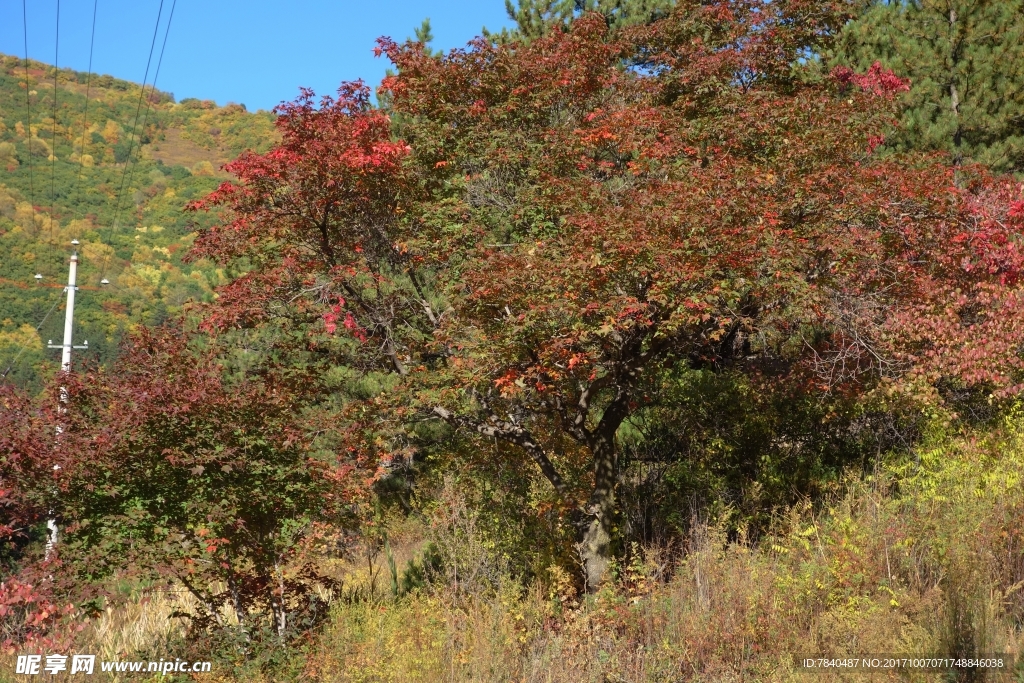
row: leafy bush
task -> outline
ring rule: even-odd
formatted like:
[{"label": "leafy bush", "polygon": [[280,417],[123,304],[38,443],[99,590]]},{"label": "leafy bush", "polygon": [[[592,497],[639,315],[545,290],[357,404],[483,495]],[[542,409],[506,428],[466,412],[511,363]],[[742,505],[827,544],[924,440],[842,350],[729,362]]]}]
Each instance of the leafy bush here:
[{"label": "leafy bush", "polygon": [[74,409],[60,444],[59,510],[64,532],[60,547],[61,558],[83,585],[121,575],[133,580],[156,579],[187,589],[197,601],[188,615],[197,634],[210,630],[238,630],[245,641],[266,630],[285,640],[314,627],[322,612],[317,591],[332,586],[332,579],[320,572],[309,553],[322,535],[324,523],[340,523],[345,501],[343,469],[318,449],[297,418],[303,413],[300,379],[269,373],[233,378],[212,349],[196,352],[166,330],[134,334],[130,348],[109,374],[100,371],[67,385]]},{"label": "leafy bush", "polygon": [[[802,503],[776,519],[774,533],[758,542],[728,540],[726,519],[691,524],[687,542],[668,564],[663,548],[634,548],[631,562],[617,569],[617,581],[583,599],[559,567],[524,589],[508,576],[489,591],[455,591],[454,573],[441,571],[427,590],[387,602],[335,604],[333,621],[307,659],[306,675],[322,681],[425,681],[446,679],[551,681],[788,680],[796,672],[796,656],[856,652],[976,657],[991,653],[1012,660],[1024,652],[1020,628],[1024,607],[1019,589],[1024,576],[1024,411],[1016,408],[998,429],[952,436],[933,428],[926,445],[908,457],[895,457],[874,475],[846,479],[843,493],[821,508]],[[481,540],[459,523],[446,557],[473,557]],[[956,680],[1003,680],[1002,675],[964,669],[953,673]],[[849,680],[840,675],[820,674],[820,680]]]}]

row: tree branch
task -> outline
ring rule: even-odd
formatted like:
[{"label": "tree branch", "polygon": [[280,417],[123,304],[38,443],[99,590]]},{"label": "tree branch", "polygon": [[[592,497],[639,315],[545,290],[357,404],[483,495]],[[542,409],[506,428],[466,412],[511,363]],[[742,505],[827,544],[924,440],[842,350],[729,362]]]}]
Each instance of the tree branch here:
[{"label": "tree branch", "polygon": [[439,325],[439,321],[432,308],[425,294],[417,276],[414,267],[410,266],[407,271],[415,290],[419,297],[421,306],[428,317],[432,325],[436,329]]},{"label": "tree branch", "polygon": [[515,423],[501,420],[491,414],[489,422],[483,422],[464,416],[456,414],[442,407],[438,406],[433,408],[433,413],[455,427],[470,430],[482,435],[502,440],[519,446],[525,450],[537,464],[563,500],[568,500],[566,487],[563,480],[543,449],[526,429]]}]

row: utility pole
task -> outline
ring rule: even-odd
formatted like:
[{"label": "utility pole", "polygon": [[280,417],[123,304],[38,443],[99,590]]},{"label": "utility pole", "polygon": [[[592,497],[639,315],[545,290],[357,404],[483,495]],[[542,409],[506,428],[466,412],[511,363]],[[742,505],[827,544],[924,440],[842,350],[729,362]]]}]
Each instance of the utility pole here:
[{"label": "utility pole", "polygon": [[[61,368],[63,372],[69,372],[71,368],[72,349],[88,349],[88,341],[86,340],[83,345],[73,345],[73,326],[75,295],[77,290],[76,283],[78,259],[77,252],[71,255],[68,284],[65,290],[67,297],[63,343],[63,345],[53,345],[52,340],[48,340],[48,348],[53,349],[62,348],[62,355]],[[62,405],[66,403],[66,395],[63,389],[61,399]],[[75,240],[71,243],[76,245],[79,241]]]},{"label": "utility pole", "polygon": [[[53,349],[62,348],[61,372],[70,372],[72,349],[88,349],[88,340],[82,345],[73,345],[73,325],[78,259],[77,252],[73,252],[70,261],[68,284],[65,290],[67,297],[63,345],[53,345],[52,340],[48,340],[48,348]],[[47,522],[46,558],[50,557],[58,541],[59,527],[51,509]],[[60,399],[59,414],[67,413],[68,397],[66,386],[62,386],[60,390]],[[58,438],[63,431],[63,427],[58,424],[56,431]],[[53,468],[55,472],[60,469],[60,465],[54,464]],[[76,238],[72,243],[76,247],[79,243]]]}]

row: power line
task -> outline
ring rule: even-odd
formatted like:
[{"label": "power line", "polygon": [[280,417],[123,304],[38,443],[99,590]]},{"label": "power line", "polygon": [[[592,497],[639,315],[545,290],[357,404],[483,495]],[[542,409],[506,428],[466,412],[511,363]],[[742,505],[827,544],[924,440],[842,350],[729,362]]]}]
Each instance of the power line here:
[{"label": "power line", "polygon": [[55,48],[53,94],[52,117],[52,134],[51,138],[52,146],[50,155],[51,169],[51,182],[50,186],[51,204],[49,219],[50,249],[51,258],[55,247],[54,232],[55,202],[55,171],[57,144],[57,124],[59,57],[59,34],[60,0],[57,0],[56,7]]},{"label": "power line", "polygon": [[[21,356],[28,347],[28,343],[23,343],[20,349],[14,358],[0,377],[0,382],[6,382],[7,375],[17,364]],[[38,333],[49,317],[60,303],[60,299],[59,295],[53,305],[45,315],[39,324],[35,328],[36,335]]]},{"label": "power line", "polygon": [[[172,5],[166,26],[165,31],[151,88],[150,97],[146,99],[146,109],[143,117],[142,128],[138,137],[139,141],[139,149],[141,153],[141,138],[145,133],[149,113],[152,108],[151,98],[155,92],[170,30],[176,6],[176,0],[172,0]],[[115,211],[114,221],[110,225],[108,232],[108,238],[119,222],[123,191],[126,187],[130,189],[138,163],[138,158],[132,158],[131,153],[135,138],[135,126],[133,126],[133,134],[130,140],[129,154],[125,169],[127,171],[127,164],[131,162],[131,171],[126,185],[122,176],[122,185],[119,191]],[[106,270],[109,259],[109,254],[104,261],[104,271]],[[140,105],[144,94],[145,80],[143,86],[143,91],[140,95]],[[139,122],[137,112],[135,125]],[[159,13],[158,11],[157,28],[159,25]],[[154,36],[159,32],[156,28]],[[150,57],[152,57],[152,46]]]},{"label": "power line", "polygon": [[28,33],[27,30],[27,9],[26,0],[23,0],[23,23],[25,58],[25,71],[26,105],[27,114],[28,138],[27,142],[28,150],[29,192],[29,198],[31,210],[29,219],[34,223],[35,218],[34,199],[34,186],[32,160],[32,131],[31,108],[31,87],[29,81]]},{"label": "power line", "polygon": [[94,0],[94,5],[90,43],[90,50],[87,77],[87,87],[83,117],[82,131],[82,139],[80,147],[80,161],[78,171],[73,188],[72,196],[77,198],[84,167],[87,146],[86,141],[89,127],[88,122],[88,118],[91,90],[91,81],[96,21],[98,5],[98,0]]},{"label": "power line", "polygon": [[[23,32],[25,56],[25,71],[26,105],[28,133],[28,155],[30,219],[35,227],[34,176],[32,164],[33,149],[32,142],[31,90],[29,79],[29,61],[27,19],[27,0],[23,0]],[[51,150],[51,199],[50,222],[50,257],[53,252],[53,222],[55,195],[55,169],[56,125],[57,93],[59,69],[57,65],[59,53],[59,26],[60,2],[57,0],[57,13],[54,70],[54,91],[52,141],[54,146]],[[5,383],[8,374],[17,364],[24,352],[28,347],[28,343],[23,343],[12,361],[0,376],[0,382]],[[59,296],[34,330],[37,334],[59,304]]]},{"label": "power line", "polygon": [[[109,243],[120,212],[120,207],[129,165],[131,160],[131,152],[134,145],[134,140],[144,97],[146,84],[157,37],[164,0],[160,0],[155,26],[143,81],[132,130],[129,140],[128,156],[122,173],[122,177],[116,200],[114,218],[108,229],[106,242]],[[105,258],[103,271],[105,271],[109,262],[109,255]]]},{"label": "power line", "polygon": [[[176,4],[176,0],[172,0],[172,4],[162,43],[161,51],[159,55],[153,82],[151,85],[151,90],[150,97],[147,101],[146,109],[143,119],[142,129],[140,135],[140,143],[139,148],[141,157],[141,138],[145,133],[149,113],[152,108],[152,104],[151,99],[156,91],[156,85],[158,80],[163,58]],[[128,180],[127,187],[131,187],[134,177],[134,172],[138,164],[138,158],[132,162],[131,172]],[[115,224],[119,218],[119,213],[115,213]]]},{"label": "power line", "polygon": [[86,99],[84,108],[83,119],[81,150],[79,169],[74,187],[74,191],[76,194],[80,185],[82,174],[84,167],[84,158],[86,151],[86,141],[88,133],[88,118],[91,90],[91,81],[94,44],[96,21],[98,5],[98,0],[94,0],[94,7],[91,32],[90,45],[90,51],[88,65]]}]

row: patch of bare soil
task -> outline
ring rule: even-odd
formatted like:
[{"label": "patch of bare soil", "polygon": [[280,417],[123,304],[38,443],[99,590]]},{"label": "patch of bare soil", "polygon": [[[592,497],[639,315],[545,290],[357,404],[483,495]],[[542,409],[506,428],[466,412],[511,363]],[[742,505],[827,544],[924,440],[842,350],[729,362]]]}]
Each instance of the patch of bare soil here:
[{"label": "patch of bare soil", "polygon": [[219,171],[220,167],[232,159],[224,148],[206,149],[183,137],[180,129],[171,128],[165,131],[164,139],[148,145],[144,146],[144,154],[150,158],[161,161],[166,165],[171,166],[178,165],[190,168],[201,161],[209,161],[215,170]]}]

